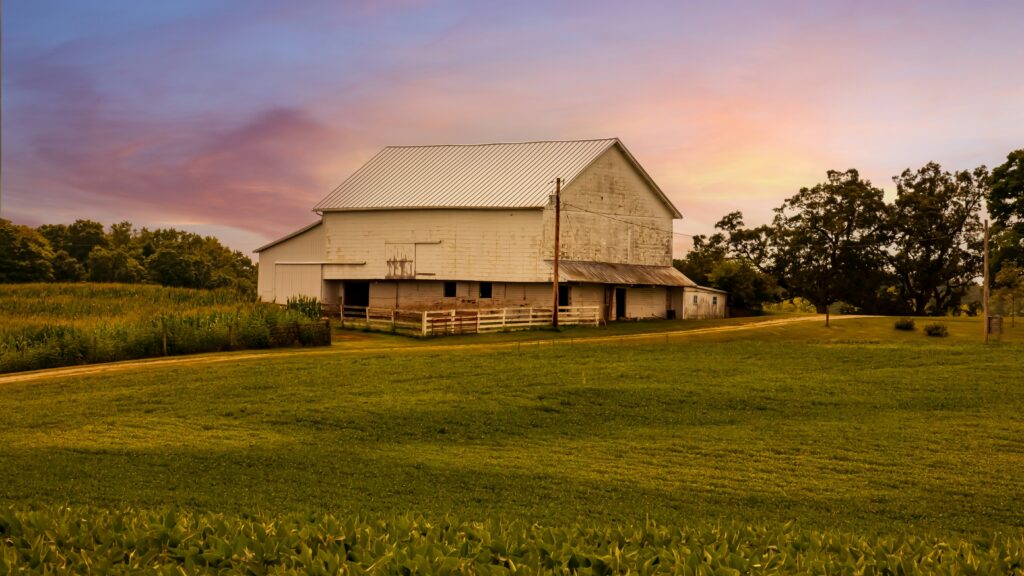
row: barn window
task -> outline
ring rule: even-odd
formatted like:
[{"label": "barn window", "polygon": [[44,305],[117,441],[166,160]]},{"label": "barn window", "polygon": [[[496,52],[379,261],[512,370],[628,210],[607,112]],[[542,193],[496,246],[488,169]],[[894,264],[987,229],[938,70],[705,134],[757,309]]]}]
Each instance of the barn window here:
[{"label": "barn window", "polygon": [[488,299],[492,298],[492,282],[480,282],[479,287],[479,298],[484,299]]},{"label": "barn window", "polygon": [[694,293],[693,300],[693,305],[697,305],[698,303],[698,296],[695,294]]},{"label": "barn window", "polygon": [[718,302],[718,298],[719,297],[715,296],[712,298],[712,302],[714,306],[717,306]]},{"label": "barn window", "polygon": [[444,297],[448,298],[452,298],[456,296],[456,282],[452,281],[445,281],[444,284],[443,293]]}]

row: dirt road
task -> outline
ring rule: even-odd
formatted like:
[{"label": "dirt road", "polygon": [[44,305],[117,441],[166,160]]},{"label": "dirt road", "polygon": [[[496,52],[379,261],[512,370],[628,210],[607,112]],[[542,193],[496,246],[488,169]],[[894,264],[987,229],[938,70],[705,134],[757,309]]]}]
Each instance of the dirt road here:
[{"label": "dirt road", "polygon": [[[554,338],[525,341],[492,342],[484,343],[387,346],[348,348],[293,348],[258,351],[225,352],[168,358],[133,360],[111,363],[48,369],[0,376],[0,385],[32,381],[67,378],[166,366],[197,365],[266,359],[275,359],[290,356],[359,355],[371,354],[455,350],[479,350],[566,345],[577,343],[617,342],[697,336],[704,334],[753,330],[795,323],[822,322],[821,316],[800,316],[768,320],[753,319],[749,322],[735,325],[622,335],[587,336],[578,338]],[[833,316],[832,321],[865,317],[857,315]]]}]

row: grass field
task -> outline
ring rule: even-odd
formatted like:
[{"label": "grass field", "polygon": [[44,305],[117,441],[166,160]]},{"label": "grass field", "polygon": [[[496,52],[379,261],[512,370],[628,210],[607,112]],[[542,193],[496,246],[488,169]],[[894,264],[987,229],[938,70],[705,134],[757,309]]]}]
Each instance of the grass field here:
[{"label": "grass field", "polygon": [[[310,514],[393,518],[413,512],[435,520],[451,513],[462,520],[569,526],[581,521],[602,526],[754,524],[770,530],[795,520],[801,530],[835,530],[854,535],[935,535],[973,541],[997,530],[1021,536],[1024,516],[1024,328],[1018,327],[989,347],[979,344],[980,320],[947,318],[948,339],[894,331],[891,318],[842,319],[827,329],[815,323],[783,324],[746,331],[633,337],[594,330],[535,346],[508,347],[510,335],[432,340],[429,350],[418,340],[359,332],[330,352],[310,351],[202,366],[135,367],[108,374],[0,385],[0,470],[9,471],[0,485],[0,503],[16,510],[67,505],[114,510],[136,509],[267,515]],[[494,346],[468,349],[457,346],[476,342]]]}]

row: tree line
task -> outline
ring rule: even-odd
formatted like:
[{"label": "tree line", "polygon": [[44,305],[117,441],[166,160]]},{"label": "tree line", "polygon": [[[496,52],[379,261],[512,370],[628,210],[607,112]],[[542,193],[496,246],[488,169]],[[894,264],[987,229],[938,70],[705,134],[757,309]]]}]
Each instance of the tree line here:
[{"label": "tree line", "polygon": [[894,200],[886,203],[883,190],[860,176],[857,170],[828,171],[826,181],[804,188],[775,208],[772,223],[754,227],[746,226],[741,212],[733,212],[720,219],[713,234],[694,236],[692,250],[674,265],[695,282],[728,291],[731,306],[758,310],[766,303],[803,298],[822,313],[840,302],[845,309],[882,314],[941,315],[977,311],[978,302],[966,302],[982,272],[983,208],[991,220],[990,280],[997,294],[1024,302],[1024,149],[1010,153],[1005,163],[990,171],[984,166],[971,170],[950,172],[933,162],[915,170],[908,169],[893,178],[896,187]]},{"label": "tree line", "polygon": [[78,220],[71,224],[48,224],[33,228],[0,219],[0,283],[43,282],[81,282],[153,283],[168,286],[194,288],[228,288],[253,297],[256,290],[256,266],[248,256],[223,245],[216,238],[174,229],[137,229],[129,222],[121,222],[106,228],[101,223],[89,220]]}]

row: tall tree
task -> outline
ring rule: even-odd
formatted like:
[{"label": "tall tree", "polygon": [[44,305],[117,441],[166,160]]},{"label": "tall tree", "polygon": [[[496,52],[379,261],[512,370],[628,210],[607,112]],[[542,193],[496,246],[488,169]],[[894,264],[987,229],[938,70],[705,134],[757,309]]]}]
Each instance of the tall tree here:
[{"label": "tall tree", "polygon": [[31,282],[53,281],[53,269],[51,264],[54,254],[46,238],[30,227],[15,224],[5,219],[0,219],[0,283]]},{"label": "tall tree", "polygon": [[1013,262],[1005,264],[996,276],[994,284],[994,295],[1003,300],[1010,313],[1011,319],[1011,325],[1015,325],[1015,319],[1019,305],[1024,302],[1024,267],[1018,266]]},{"label": "tall tree", "polygon": [[979,272],[981,263],[979,210],[987,189],[988,173],[983,166],[972,171],[946,172],[937,163],[929,163],[916,171],[907,170],[893,179],[897,186],[897,194],[890,220],[890,229],[895,244],[888,258],[896,279],[899,295],[913,313],[941,315],[957,308]]},{"label": "tall tree", "polygon": [[826,181],[811,188],[803,188],[776,210],[773,226],[777,256],[776,269],[790,295],[803,297],[812,303],[820,313],[826,313],[825,324],[829,325],[828,307],[839,300],[858,300],[864,289],[881,268],[883,250],[886,242],[883,191],[860,177],[858,171],[852,169],[844,172],[828,171]]},{"label": "tall tree", "polygon": [[700,285],[710,285],[709,277],[715,266],[727,257],[727,247],[725,237],[720,233],[709,235],[694,235],[693,240],[693,245],[683,259],[674,260],[673,265],[687,277]]},{"label": "tall tree", "polygon": [[774,281],[770,276],[759,271],[744,259],[735,258],[721,260],[715,264],[708,277],[709,285],[728,292],[728,300],[730,308],[737,308],[757,311],[761,310],[764,302],[775,301],[777,296],[777,287]]},{"label": "tall tree", "polygon": [[990,178],[990,184],[987,196],[988,209],[991,216],[996,223],[1005,226],[1010,226],[1020,223],[1024,223],[1024,148],[1011,152],[1007,157],[1007,161],[993,169]]},{"label": "tall tree", "polygon": [[993,253],[991,263],[991,274],[993,279],[1005,263],[1011,263],[1024,268],[1024,148],[1011,152],[1007,157],[1007,161],[992,170],[987,200],[989,213],[994,223],[992,234]]}]

